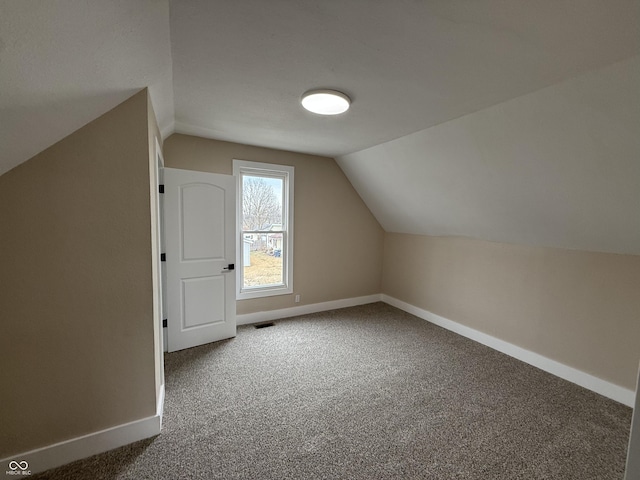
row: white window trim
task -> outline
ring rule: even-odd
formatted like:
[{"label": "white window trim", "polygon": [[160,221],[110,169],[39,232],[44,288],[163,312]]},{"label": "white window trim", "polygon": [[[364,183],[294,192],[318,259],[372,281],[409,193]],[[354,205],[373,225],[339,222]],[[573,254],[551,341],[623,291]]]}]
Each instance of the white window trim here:
[{"label": "white window trim", "polygon": [[[233,164],[233,174],[236,178],[236,208],[237,222],[236,241],[237,245],[236,252],[237,257],[236,262],[238,266],[236,277],[236,299],[239,300],[289,294],[293,294],[293,278],[294,222],[294,166],[281,165],[234,159]],[[242,237],[241,186],[240,173],[245,173],[261,175],[274,175],[281,176],[285,173],[285,182],[283,206],[284,212],[283,218],[286,223],[286,234],[283,238],[284,253],[283,260],[284,264],[283,268],[284,286],[273,286],[257,287],[243,290]]]}]

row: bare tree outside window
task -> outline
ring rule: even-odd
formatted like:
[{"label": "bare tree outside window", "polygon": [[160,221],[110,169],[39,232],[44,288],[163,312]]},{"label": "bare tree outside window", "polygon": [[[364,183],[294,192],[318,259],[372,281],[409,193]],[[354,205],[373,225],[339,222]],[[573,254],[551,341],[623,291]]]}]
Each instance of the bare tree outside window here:
[{"label": "bare tree outside window", "polygon": [[238,219],[238,267],[237,298],[256,298],[266,296],[290,294],[293,292],[293,220],[294,170],[292,166],[269,164],[233,159],[234,173],[238,178],[239,199],[237,207]]},{"label": "bare tree outside window", "polygon": [[258,177],[244,176],[242,193],[243,197],[242,201],[243,215],[243,229],[249,231],[262,230],[270,225],[282,223],[282,205],[272,185],[268,184],[264,178]]},{"label": "bare tree outside window", "polygon": [[279,285],[283,283],[283,259],[282,255],[283,247],[283,209],[282,205],[283,179],[279,178],[242,175],[242,220],[243,240],[242,248],[248,248],[250,255],[244,264],[243,277],[245,287],[252,287],[268,285]]}]

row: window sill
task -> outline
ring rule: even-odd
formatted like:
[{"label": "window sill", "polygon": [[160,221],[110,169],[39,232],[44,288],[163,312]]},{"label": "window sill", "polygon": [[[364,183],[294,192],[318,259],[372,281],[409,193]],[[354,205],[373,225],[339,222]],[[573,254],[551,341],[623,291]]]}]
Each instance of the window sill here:
[{"label": "window sill", "polygon": [[239,292],[236,296],[236,300],[243,300],[275,296],[293,294],[293,289],[289,287],[274,287],[272,288],[266,287],[253,290],[247,290]]}]

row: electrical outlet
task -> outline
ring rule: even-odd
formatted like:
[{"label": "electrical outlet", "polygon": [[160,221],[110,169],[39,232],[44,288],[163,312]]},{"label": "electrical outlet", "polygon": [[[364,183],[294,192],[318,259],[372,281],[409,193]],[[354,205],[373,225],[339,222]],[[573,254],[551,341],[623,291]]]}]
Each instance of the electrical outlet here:
[{"label": "electrical outlet", "polygon": [[299,303],[300,301],[300,296],[301,295],[297,294],[295,296],[295,303]]}]

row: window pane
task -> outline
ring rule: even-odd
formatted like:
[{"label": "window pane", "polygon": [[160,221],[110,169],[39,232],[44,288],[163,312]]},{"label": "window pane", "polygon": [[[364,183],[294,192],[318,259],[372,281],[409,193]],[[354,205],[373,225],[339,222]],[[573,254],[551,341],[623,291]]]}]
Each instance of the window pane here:
[{"label": "window pane", "polygon": [[[283,256],[281,246],[282,242],[280,238],[280,248],[275,248],[275,244],[271,247],[261,247],[253,250],[253,244],[243,243],[248,247],[244,259],[244,270],[243,274],[244,282],[244,287],[255,287],[279,285],[283,285]],[[267,244],[274,239],[266,238]],[[269,237],[269,235],[259,235],[263,237]]]},{"label": "window pane", "polygon": [[243,230],[248,231],[262,230],[262,233],[243,233],[243,288],[253,287],[284,285],[283,264],[283,234],[279,232],[283,227],[283,197],[284,179],[251,175],[242,175],[242,186]]},{"label": "window pane", "polygon": [[290,166],[244,161],[233,159],[233,170],[239,181],[238,224],[240,246],[238,250],[238,286],[237,299],[255,298],[292,293],[293,265],[291,237],[289,229],[293,228],[293,218],[292,211],[294,191],[294,168]]},{"label": "window pane", "polygon": [[283,194],[284,180],[280,178],[265,177],[259,176],[243,175],[242,180],[243,184],[242,186],[243,230],[281,230],[283,225]]}]

